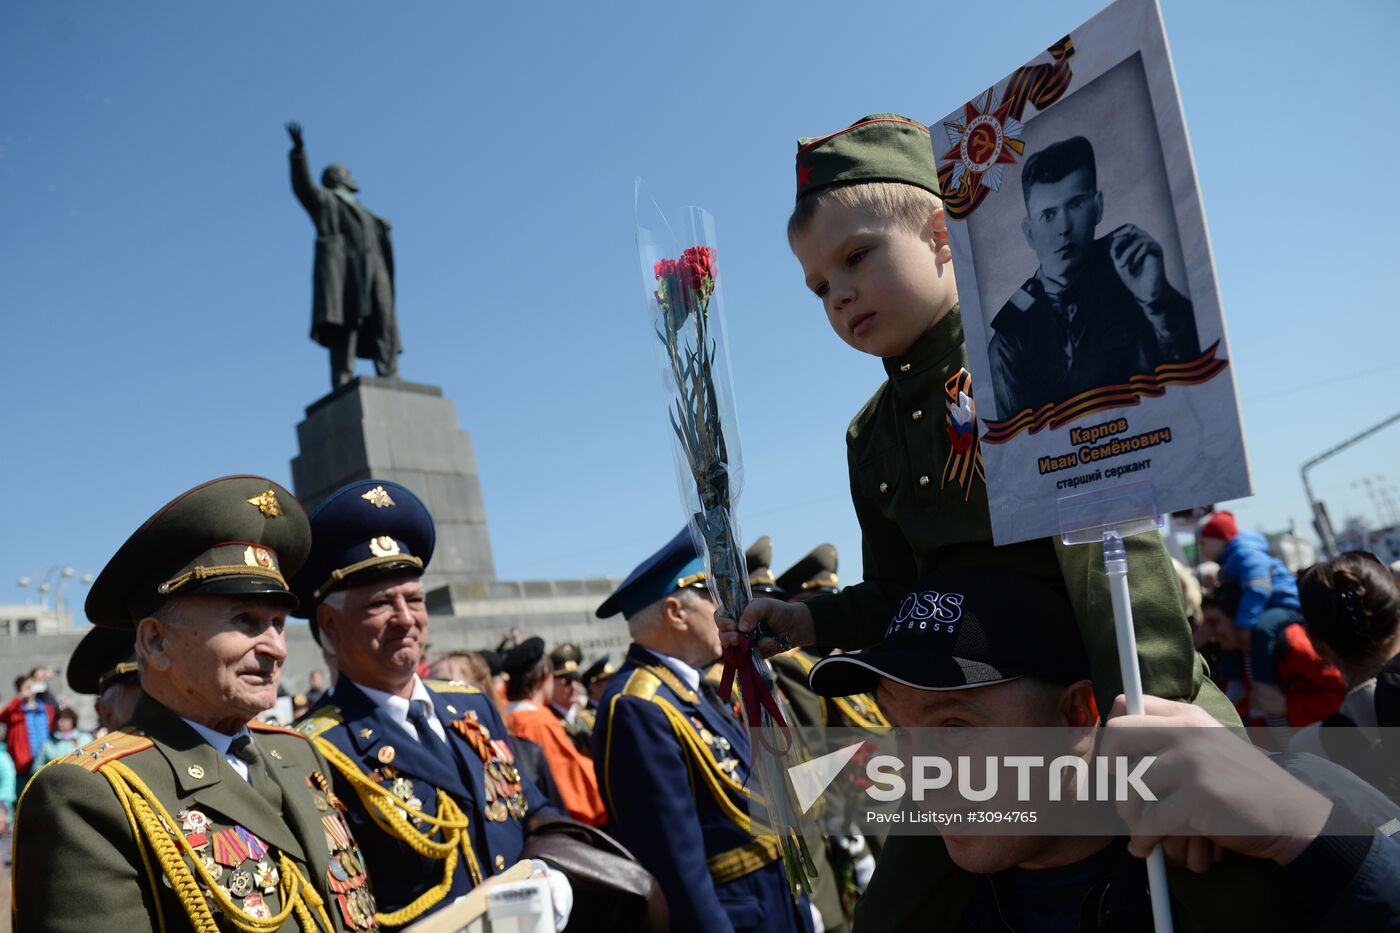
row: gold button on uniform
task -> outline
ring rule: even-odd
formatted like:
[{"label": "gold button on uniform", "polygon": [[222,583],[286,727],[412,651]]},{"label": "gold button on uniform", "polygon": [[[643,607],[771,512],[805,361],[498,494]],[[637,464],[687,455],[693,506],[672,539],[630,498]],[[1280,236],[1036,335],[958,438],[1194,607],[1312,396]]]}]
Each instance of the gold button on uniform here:
[{"label": "gold button on uniform", "polygon": [[882,494],[888,492],[889,487],[887,483],[882,482],[879,486],[879,490]]},{"label": "gold button on uniform", "polygon": [[495,865],[498,871],[505,869],[505,860],[503,855],[499,854],[495,856]]},{"label": "gold button on uniform", "polygon": [[911,363],[906,363],[899,366],[899,371],[902,373],[907,373],[911,368]]},{"label": "gold button on uniform", "polygon": [[928,475],[924,475],[919,477],[919,482],[921,486],[928,486],[930,483],[930,479]]},{"label": "gold button on uniform", "polygon": [[917,421],[921,420],[923,416],[922,410],[915,410],[911,416],[912,420]]}]

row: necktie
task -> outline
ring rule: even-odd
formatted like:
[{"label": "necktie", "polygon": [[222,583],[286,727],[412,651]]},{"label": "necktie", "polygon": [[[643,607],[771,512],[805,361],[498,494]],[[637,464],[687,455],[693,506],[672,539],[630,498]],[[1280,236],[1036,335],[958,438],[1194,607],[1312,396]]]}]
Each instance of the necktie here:
[{"label": "necktie", "polygon": [[431,746],[441,745],[441,740],[429,724],[429,707],[427,701],[415,700],[409,704],[408,719],[416,729],[421,743]]},{"label": "necktie", "polygon": [[283,795],[279,784],[274,780],[260,751],[248,735],[242,735],[233,740],[229,747],[229,752],[247,764],[250,784],[272,807],[280,815],[282,811]]}]

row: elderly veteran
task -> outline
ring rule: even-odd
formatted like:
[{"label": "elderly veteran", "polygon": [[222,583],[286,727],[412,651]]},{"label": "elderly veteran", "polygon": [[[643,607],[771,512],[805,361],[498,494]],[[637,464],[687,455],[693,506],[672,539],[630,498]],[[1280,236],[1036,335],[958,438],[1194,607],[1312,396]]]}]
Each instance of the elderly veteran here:
[{"label": "elderly veteran", "polygon": [[70,659],[67,674],[69,686],[77,693],[96,696],[95,709],[101,728],[110,731],[124,725],[131,717],[140,694],[139,663],[134,642],[134,631],[127,629],[112,629],[95,626],[82,639]]},{"label": "elderly veteran", "polygon": [[700,671],[719,657],[721,650],[703,562],[687,531],[683,532],[637,567],[597,610],[599,619],[623,613],[633,640],[624,661],[603,695],[594,734],[594,764],[611,819],[610,830],[658,880],[668,901],[673,931],[804,931],[812,929],[808,895],[794,896],[774,840],[751,835],[749,817],[751,775],[748,735],[703,679]]},{"label": "elderly veteran", "polygon": [[302,735],[254,721],[275,702],[286,649],[283,632],[286,613],[296,603],[284,576],[300,567],[311,543],[306,515],[291,494],[270,479],[236,475],[206,483],[170,502],[138,529],[109,562],[90,591],[85,611],[94,624],[134,636],[142,691],[127,724],[47,767],[31,782],[18,807],[14,853],[15,931],[184,930],[277,933],[375,929],[374,908],[361,858],[326,777],[328,766]]},{"label": "elderly veteran", "polygon": [[[402,927],[449,904],[486,879],[521,860],[528,817],[548,807],[544,797],[519,771],[506,728],[489,698],[462,682],[424,681],[416,674],[428,642],[428,615],[420,579],[433,555],[436,530],[427,508],[408,488],[388,481],[365,480],[332,493],[312,514],[313,550],[292,584],[301,601],[297,612],[310,618],[313,635],[335,662],[340,675],[333,690],[298,726],[332,763],[336,791],[347,804],[350,822],[360,839],[380,907],[379,922],[386,927]],[[548,869],[558,925],[566,919],[572,899],[566,877]]]},{"label": "elderly veteran", "polygon": [[[821,660],[809,676],[814,691],[831,697],[873,691],[894,726],[964,743],[979,730],[1049,728],[1080,736],[1068,750],[1075,756],[1158,755],[1145,778],[1158,799],[1143,812],[1119,803],[1135,835],[974,835],[960,829],[943,833],[948,852],[959,871],[939,885],[937,900],[927,896],[928,879],[910,859],[880,859],[870,889],[886,912],[900,894],[908,906],[899,917],[857,909],[856,928],[968,931],[1019,930],[1152,931],[1143,855],[1162,840],[1172,867],[1169,886],[1176,930],[1294,930],[1393,929],[1400,918],[1400,892],[1393,880],[1400,868],[1400,837],[1382,838],[1396,807],[1355,776],[1309,755],[1277,764],[1192,705],[1147,696],[1146,716],[1124,716],[1121,695],[1107,725],[1101,725],[1087,657],[1067,595],[1039,580],[994,566],[947,566],[925,577],[905,598],[877,647]],[[1213,836],[1210,816],[1227,812],[1254,827],[1248,836]],[[1334,835],[1339,827],[1377,827],[1374,837]],[[1161,726],[1204,726],[1191,732]]]}]

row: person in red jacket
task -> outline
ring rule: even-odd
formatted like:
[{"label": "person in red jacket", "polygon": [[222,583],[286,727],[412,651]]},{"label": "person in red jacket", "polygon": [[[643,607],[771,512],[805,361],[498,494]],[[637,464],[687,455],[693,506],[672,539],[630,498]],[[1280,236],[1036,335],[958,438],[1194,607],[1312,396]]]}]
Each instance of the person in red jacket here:
[{"label": "person in red jacket", "polygon": [[16,679],[17,696],[0,711],[0,721],[8,725],[7,746],[15,765],[18,790],[22,790],[33,771],[33,766],[39,750],[50,735],[54,722],[54,710],[52,705],[43,701],[39,694],[47,690],[47,683],[37,680],[32,672]]},{"label": "person in red jacket", "polygon": [[1218,644],[1227,654],[1226,662],[1216,674],[1227,683],[1223,686],[1248,724],[1281,728],[1287,726],[1296,729],[1327,718],[1337,712],[1345,696],[1345,684],[1338,669],[1319,654],[1309,637],[1300,615],[1293,616],[1277,629],[1271,657],[1273,669],[1256,675],[1240,661],[1250,655],[1256,631],[1236,625],[1239,595],[1237,587],[1226,584],[1205,600],[1199,642]]}]

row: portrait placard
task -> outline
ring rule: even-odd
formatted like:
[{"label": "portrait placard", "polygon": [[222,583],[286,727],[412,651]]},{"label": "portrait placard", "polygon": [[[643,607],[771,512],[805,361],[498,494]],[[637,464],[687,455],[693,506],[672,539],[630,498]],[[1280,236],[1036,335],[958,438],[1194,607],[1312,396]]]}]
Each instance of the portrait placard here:
[{"label": "portrait placard", "polygon": [[1011,75],[931,127],[959,291],[993,530],[997,545],[1058,533],[1056,502],[1065,496],[1143,480],[1154,484],[1159,509],[1171,511],[1249,495],[1251,484],[1223,316],[1194,167],[1160,14],[1155,0],[1118,0]]}]

